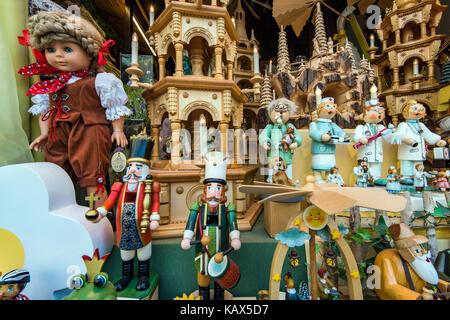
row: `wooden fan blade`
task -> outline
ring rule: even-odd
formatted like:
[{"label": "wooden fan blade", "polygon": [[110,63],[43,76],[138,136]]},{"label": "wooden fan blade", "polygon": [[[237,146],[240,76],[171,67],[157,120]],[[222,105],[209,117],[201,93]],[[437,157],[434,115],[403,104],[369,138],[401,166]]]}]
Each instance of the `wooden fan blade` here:
[{"label": "wooden fan blade", "polygon": [[262,1],[255,0],[251,0],[252,2],[257,4],[263,7],[269,9],[267,10],[272,10],[272,6],[266,3],[260,2]]},{"label": "wooden fan blade", "polygon": [[319,191],[315,191],[309,199],[309,203],[310,202],[318,207],[324,211],[328,214],[335,214],[343,211],[349,208],[354,206],[356,204],[356,200],[344,195],[334,192],[336,191],[324,190]]},{"label": "wooden fan blade", "polygon": [[317,184],[317,186],[320,190],[334,188],[339,188],[341,187],[334,183],[321,183]]},{"label": "wooden fan blade", "polygon": [[311,192],[303,191],[291,191],[289,192],[276,194],[268,197],[259,201],[259,203],[263,203],[271,201],[277,201],[290,199],[304,195],[305,195]]},{"label": "wooden fan blade", "polygon": [[278,187],[289,187],[289,186],[282,184],[270,183],[266,182],[254,181],[254,184],[257,185],[269,186]]},{"label": "wooden fan blade", "polygon": [[292,192],[299,191],[299,189],[291,187],[277,187],[267,186],[247,185],[243,185],[238,188],[238,191],[243,193],[260,194],[278,194],[288,192]]},{"label": "wooden fan blade", "polygon": [[399,212],[405,209],[406,203],[406,199],[401,196],[393,195],[389,193],[383,189],[377,188],[368,188],[348,187],[339,188],[333,189],[333,192],[338,193],[347,197],[351,198],[355,200],[357,205],[361,207],[379,210],[395,212]]}]

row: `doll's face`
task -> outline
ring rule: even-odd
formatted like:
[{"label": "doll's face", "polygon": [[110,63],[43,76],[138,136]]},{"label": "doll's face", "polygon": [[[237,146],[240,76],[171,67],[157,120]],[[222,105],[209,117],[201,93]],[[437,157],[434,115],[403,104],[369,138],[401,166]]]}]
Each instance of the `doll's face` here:
[{"label": "doll's face", "polygon": [[409,120],[419,120],[423,118],[426,114],[426,110],[424,106],[421,104],[415,104],[410,107],[406,115],[406,119]]},{"label": "doll's face", "polygon": [[385,118],[385,110],[384,108],[379,106],[376,106],[371,108],[366,111],[364,117],[364,121],[367,123],[371,123],[373,124],[378,123],[384,120]]},{"label": "doll's face", "polygon": [[336,115],[337,111],[337,107],[336,105],[331,103],[327,103],[324,107],[321,108],[319,115],[320,118],[325,119],[331,119]]},{"label": "doll's face", "polygon": [[279,109],[273,108],[270,114],[270,118],[273,123],[275,124],[279,123],[278,119],[281,119],[282,123],[286,123],[289,121],[289,117],[290,117],[289,111],[280,111]]},{"label": "doll's face", "polygon": [[5,285],[0,285],[0,300],[11,300],[15,298],[20,292],[19,284],[3,284]]},{"label": "doll's face", "polygon": [[84,50],[81,46],[76,43],[72,42],[54,42],[52,45],[45,49],[45,55],[49,64],[54,67],[64,72],[79,71],[77,70],[89,69],[92,60]]}]

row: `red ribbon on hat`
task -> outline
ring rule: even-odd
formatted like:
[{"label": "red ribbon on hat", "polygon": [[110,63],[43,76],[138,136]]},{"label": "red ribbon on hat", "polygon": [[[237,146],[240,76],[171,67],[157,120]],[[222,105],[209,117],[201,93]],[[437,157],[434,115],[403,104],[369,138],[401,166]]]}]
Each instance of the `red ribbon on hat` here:
[{"label": "red ribbon on hat", "polygon": [[26,30],[22,30],[22,32],[23,36],[18,36],[18,43],[24,46],[29,46],[31,49],[33,54],[39,63],[45,63],[48,61],[47,60],[44,53],[43,52],[33,48],[31,45],[30,40],[30,35],[29,30],[25,29]]},{"label": "red ribbon on hat", "polygon": [[49,94],[61,89],[65,86],[70,79],[74,76],[81,78],[87,78],[89,75],[89,70],[85,69],[71,72],[62,72],[47,63],[42,64],[38,62],[24,67],[20,69],[18,73],[22,75],[27,77],[35,75],[59,75],[58,79],[47,80],[39,82],[34,85],[28,90],[27,95],[45,94]]},{"label": "red ribbon on hat", "polygon": [[95,192],[95,195],[101,190],[102,193],[106,191],[105,186],[104,188],[105,177],[104,175],[100,175],[96,177],[97,183],[97,188]]},{"label": "red ribbon on hat", "polygon": [[108,48],[115,45],[115,41],[110,39],[109,39],[102,44],[101,49],[98,55],[98,65],[101,66],[106,64],[106,60],[104,55],[110,53]]}]

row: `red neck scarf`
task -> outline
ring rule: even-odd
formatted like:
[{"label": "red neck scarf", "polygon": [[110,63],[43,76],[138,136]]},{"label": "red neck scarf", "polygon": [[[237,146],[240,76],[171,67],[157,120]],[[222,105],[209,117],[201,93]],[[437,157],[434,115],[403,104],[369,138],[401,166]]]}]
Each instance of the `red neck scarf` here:
[{"label": "red neck scarf", "polygon": [[68,81],[74,76],[81,78],[87,78],[89,75],[89,70],[85,69],[71,72],[63,72],[53,67],[47,63],[42,63],[37,62],[30,65],[24,67],[20,69],[18,73],[22,75],[27,77],[37,75],[59,75],[58,79],[47,80],[39,82],[34,85],[28,90],[27,95],[45,94],[49,94],[64,88]]}]

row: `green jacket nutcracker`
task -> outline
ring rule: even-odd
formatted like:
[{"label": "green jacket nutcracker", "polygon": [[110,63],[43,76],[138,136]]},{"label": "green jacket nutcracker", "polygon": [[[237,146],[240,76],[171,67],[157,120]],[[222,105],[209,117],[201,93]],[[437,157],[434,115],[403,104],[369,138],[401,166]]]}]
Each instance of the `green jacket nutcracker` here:
[{"label": "green jacket nutcracker", "polygon": [[[200,200],[191,205],[189,216],[181,245],[184,250],[188,250],[194,244],[196,249],[195,258],[195,263],[200,296],[205,300],[209,300],[210,284],[211,278],[215,275],[211,275],[208,268],[216,254],[226,252],[231,248],[235,250],[239,250],[241,245],[236,216],[236,206],[232,203],[226,204],[227,199],[225,195],[226,177],[226,155],[220,152],[208,152],[205,157],[205,167],[204,192]],[[214,299],[217,300],[223,299],[224,291],[218,282],[214,280]]]},{"label": "green jacket nutcracker", "polygon": [[273,169],[270,165],[274,159],[281,159],[286,166],[286,174],[290,180],[292,177],[292,161],[294,150],[302,145],[302,138],[295,126],[289,123],[290,115],[295,113],[297,107],[294,103],[285,98],[281,98],[271,102],[267,107],[268,113],[273,124],[268,124],[259,136],[259,144],[268,151],[269,167],[268,178],[268,182],[272,182]]}]

